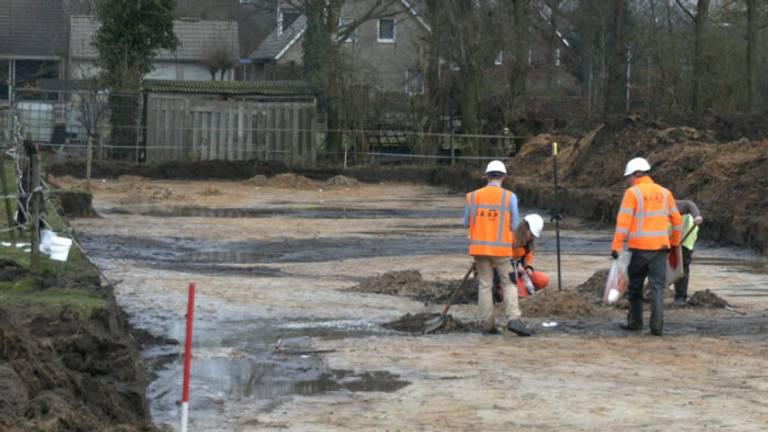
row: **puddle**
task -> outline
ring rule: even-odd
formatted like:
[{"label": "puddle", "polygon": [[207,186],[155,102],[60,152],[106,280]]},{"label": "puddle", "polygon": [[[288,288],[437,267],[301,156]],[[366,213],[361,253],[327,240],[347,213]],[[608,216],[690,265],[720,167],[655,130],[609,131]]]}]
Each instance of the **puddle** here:
[{"label": "puddle", "polygon": [[359,208],[330,207],[280,208],[215,208],[186,206],[183,207],[138,209],[118,207],[98,210],[102,214],[135,215],[166,218],[187,218],[191,217],[200,218],[260,218],[281,217],[319,219],[373,219],[396,218],[418,219],[451,218],[462,218],[462,209],[437,209],[417,210],[378,208],[369,209]]}]

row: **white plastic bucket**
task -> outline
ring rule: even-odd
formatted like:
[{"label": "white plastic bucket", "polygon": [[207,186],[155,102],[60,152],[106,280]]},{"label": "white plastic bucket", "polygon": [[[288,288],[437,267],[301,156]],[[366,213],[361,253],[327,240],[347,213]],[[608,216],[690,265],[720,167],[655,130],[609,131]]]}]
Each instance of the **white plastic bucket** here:
[{"label": "white plastic bucket", "polygon": [[65,237],[53,236],[50,243],[50,257],[52,260],[63,261],[67,261],[68,253],[70,248],[72,244],[72,240]]},{"label": "white plastic bucket", "polygon": [[56,236],[56,234],[54,231],[47,229],[43,229],[41,232],[40,246],[39,247],[40,252],[47,254],[50,254],[50,247],[52,238]]}]

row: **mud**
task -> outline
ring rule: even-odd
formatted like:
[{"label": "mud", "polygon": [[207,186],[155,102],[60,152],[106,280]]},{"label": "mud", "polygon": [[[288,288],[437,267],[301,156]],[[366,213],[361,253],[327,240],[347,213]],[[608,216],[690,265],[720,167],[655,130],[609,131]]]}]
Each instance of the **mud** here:
[{"label": "mud", "polygon": [[576,291],[583,296],[585,300],[595,304],[603,302],[602,301],[608,276],[610,269],[603,269],[597,271],[584,282],[576,287]]},{"label": "mud", "polygon": [[349,177],[342,175],[338,175],[331,178],[326,181],[326,185],[333,187],[353,187],[358,186],[361,184],[359,180]]},{"label": "mud", "polygon": [[284,174],[279,174],[269,179],[267,185],[274,188],[291,189],[317,189],[321,185],[317,182],[301,175],[293,173],[282,173]]},{"label": "mud", "polygon": [[[277,217],[319,219],[382,219],[395,217],[417,219],[448,217],[455,215],[455,211],[438,209],[420,210],[410,210],[381,208],[373,209],[334,207],[263,208],[214,208],[191,206],[175,206],[171,207],[155,207],[147,209],[134,209],[122,207],[111,208],[102,212],[106,214],[130,214],[155,217],[189,217],[212,218],[268,218]],[[132,203],[134,204],[140,203],[141,199]]]},{"label": "mud", "polygon": [[[396,331],[414,334],[422,334],[425,330],[425,323],[441,315],[438,314],[424,313],[411,314],[409,313],[396,320],[383,324],[382,327]],[[474,322],[463,322],[455,318],[449,313],[445,318],[444,325],[431,334],[438,334],[458,332],[480,332],[480,326]]]},{"label": "mud", "polygon": [[63,190],[57,192],[56,196],[60,205],[59,212],[63,217],[72,218],[85,218],[97,216],[92,204],[93,196],[90,192],[78,190]]},{"label": "mud", "polygon": [[582,319],[591,317],[597,314],[599,310],[587,301],[580,293],[571,291],[559,291],[548,288],[538,292],[533,296],[528,297],[520,301],[520,307],[523,317],[553,318],[570,319]]},{"label": "mud", "polygon": [[[11,431],[69,431],[102,430],[120,427],[144,427],[146,431],[155,430],[150,424],[149,412],[144,393],[145,383],[144,372],[138,360],[138,347],[122,314],[107,302],[107,307],[94,309],[90,316],[80,317],[79,312],[67,306],[37,304],[33,306],[26,302],[9,298],[0,307],[0,406],[0,429]],[[49,286],[61,289],[57,280],[46,280],[41,289]],[[97,287],[80,285],[79,289],[98,293],[103,291]],[[7,279],[9,265],[3,273]]]},{"label": "mud", "polygon": [[436,284],[423,280],[421,273],[417,270],[406,270],[402,271],[387,272],[375,277],[368,278],[356,286],[347,289],[347,291],[414,297],[435,297],[440,289]]},{"label": "mud", "polygon": [[7,282],[11,282],[20,279],[29,273],[27,270],[21,267],[14,261],[6,259],[0,259],[0,281]]},{"label": "mud", "polygon": [[688,303],[694,306],[717,308],[725,308],[730,304],[725,300],[709,290],[705,290],[703,291],[697,291],[688,299]]}]

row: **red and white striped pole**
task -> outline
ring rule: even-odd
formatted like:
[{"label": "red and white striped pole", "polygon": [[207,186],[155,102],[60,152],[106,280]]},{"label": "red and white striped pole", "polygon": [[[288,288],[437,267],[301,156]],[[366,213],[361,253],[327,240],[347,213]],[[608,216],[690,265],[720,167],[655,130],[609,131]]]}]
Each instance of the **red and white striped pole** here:
[{"label": "red and white striped pole", "polygon": [[187,432],[189,396],[191,361],[192,339],[193,318],[195,293],[195,284],[190,282],[188,292],[188,302],[186,326],[185,354],[184,363],[183,389],[182,400],[181,432]]}]

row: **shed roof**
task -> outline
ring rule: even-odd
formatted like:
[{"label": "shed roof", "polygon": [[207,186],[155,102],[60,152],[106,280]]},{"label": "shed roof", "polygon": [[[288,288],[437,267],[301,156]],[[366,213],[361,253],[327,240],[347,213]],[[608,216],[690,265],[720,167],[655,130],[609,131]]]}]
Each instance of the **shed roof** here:
[{"label": "shed roof", "polygon": [[[238,26],[235,21],[212,21],[183,19],[174,21],[174,31],[179,42],[175,53],[165,50],[159,50],[156,60],[182,61],[198,61],[205,58],[212,50],[224,49],[235,59],[240,58],[239,47]],[[70,19],[70,55],[75,58],[88,59],[94,59],[98,57],[98,51],[92,42],[100,24],[93,16],[79,15],[73,15]]]},{"label": "shed roof", "polygon": [[306,82],[300,81],[193,81],[171,80],[145,80],[142,85],[143,89],[151,92],[197,94],[209,94],[239,96],[246,95],[279,96],[314,96],[315,92]]}]

